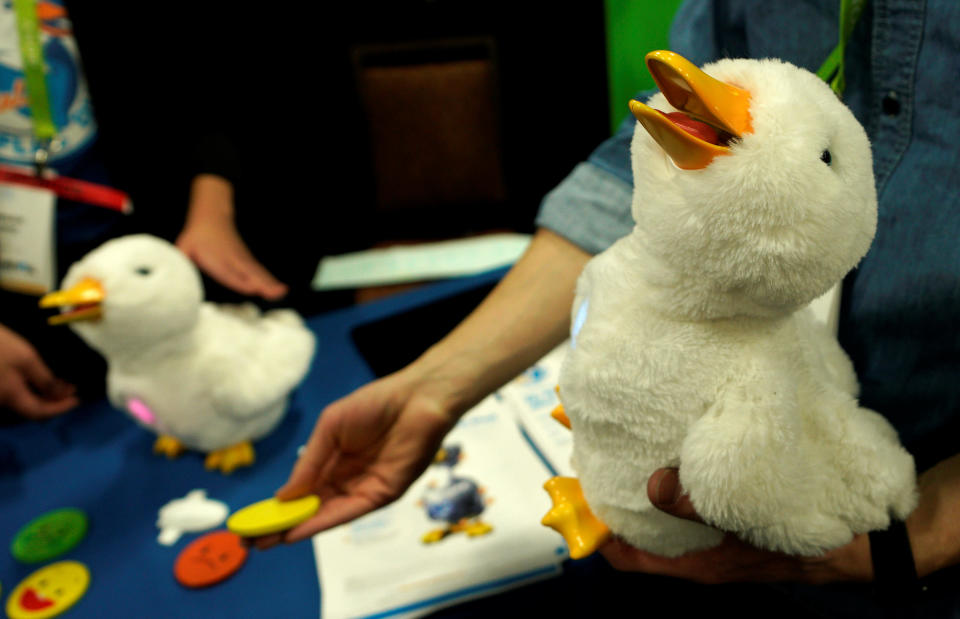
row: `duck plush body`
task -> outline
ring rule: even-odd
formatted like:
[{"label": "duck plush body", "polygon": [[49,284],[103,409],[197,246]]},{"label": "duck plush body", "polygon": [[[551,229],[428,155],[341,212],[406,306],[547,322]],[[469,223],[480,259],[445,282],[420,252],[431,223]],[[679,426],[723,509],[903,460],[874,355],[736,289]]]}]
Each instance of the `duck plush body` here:
[{"label": "duck plush body", "polygon": [[70,267],[63,281],[63,290],[43,297],[41,306],[63,308],[50,323],[68,323],[79,336],[104,356],[108,364],[107,391],[112,405],[129,413],[136,421],[159,436],[154,448],[172,457],[187,449],[208,453],[206,466],[228,472],[254,461],[252,442],[266,435],[281,421],[287,407],[289,393],[306,376],[314,351],[316,340],[293,310],[276,310],[262,314],[254,305],[224,306],[204,302],[202,283],[196,267],[174,245],[150,235],[135,235],[110,240]]},{"label": "duck plush body", "polygon": [[[647,103],[630,102],[638,122],[631,147],[635,191],[632,204],[635,229],[588,263],[578,282],[573,308],[571,342],[559,379],[559,396],[574,433],[573,464],[579,479],[555,479],[548,487],[557,505],[544,519],[567,536],[573,557],[587,555],[611,533],[636,547],[665,557],[719,545],[725,530],[758,547],[797,555],[815,555],[849,542],[854,534],[887,527],[892,517],[904,519],[916,505],[914,464],[891,425],[877,413],[859,406],[854,368],[834,337],[805,306],[835,285],[865,255],[875,232],[877,211],[870,146],[864,130],[828,86],[811,73],[779,60],[726,59],[699,69],[675,53],[659,51],[647,55],[647,64],[661,91]],[[673,517],[651,506],[646,485],[654,470],[678,466],[681,484],[706,525]]]}]

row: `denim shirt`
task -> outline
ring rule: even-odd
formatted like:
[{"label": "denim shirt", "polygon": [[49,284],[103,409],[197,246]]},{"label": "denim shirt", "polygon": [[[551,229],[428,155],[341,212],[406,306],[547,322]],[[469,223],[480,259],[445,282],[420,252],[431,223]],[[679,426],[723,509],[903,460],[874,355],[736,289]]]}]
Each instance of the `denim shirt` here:
[{"label": "denim shirt", "polygon": [[[879,205],[878,231],[870,250],[857,269],[845,278],[839,338],[854,363],[861,385],[861,404],[884,414],[898,430],[902,441],[916,458],[919,471],[960,450],[960,271],[960,80],[960,4],[954,0],[870,0],[854,31],[845,57],[847,85],[844,100],[867,130],[872,146]],[[839,0],[798,0],[790,3],[741,0],[692,0],[680,7],[671,32],[671,48],[698,65],[723,57],[777,57],[815,72],[837,42]],[[620,128],[543,201],[537,222],[593,253],[601,251],[633,228],[629,205],[633,184],[628,152],[635,122],[630,115]]]}]

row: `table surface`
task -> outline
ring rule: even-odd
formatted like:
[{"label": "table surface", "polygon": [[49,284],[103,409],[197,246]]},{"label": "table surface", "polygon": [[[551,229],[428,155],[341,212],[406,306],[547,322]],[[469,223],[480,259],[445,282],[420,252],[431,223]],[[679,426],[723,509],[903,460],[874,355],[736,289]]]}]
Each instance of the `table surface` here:
[{"label": "table surface", "polygon": [[[73,617],[306,617],[319,615],[320,593],[312,548],[308,542],[278,547],[266,552],[252,551],[245,565],[233,578],[207,589],[188,590],[173,579],[173,564],[180,551],[200,534],[187,532],[171,547],[157,543],[156,511],[165,503],[199,487],[234,510],[271,495],[287,479],[299,447],[305,442],[322,407],[375,377],[354,346],[349,333],[355,327],[473,288],[489,284],[502,276],[503,270],[445,281],[376,302],[358,305],[309,318],[306,322],[317,337],[318,351],[309,373],[292,398],[289,411],[276,431],[256,444],[257,463],[228,476],[204,470],[202,454],[190,452],[172,461],[152,453],[153,436],[104,402],[85,405],[67,415],[40,423],[22,423],[0,428],[0,538],[7,547],[23,524],[49,510],[70,506],[84,510],[91,520],[87,536],[76,548],[56,559],[36,565],[18,564],[7,549],[0,550],[0,597],[4,605],[10,592],[25,577],[43,565],[62,558],[86,563],[93,577],[88,592],[65,616]],[[491,604],[507,604],[515,610],[530,593],[551,585],[538,584],[489,600],[473,602],[444,612],[453,616],[487,615]]]}]

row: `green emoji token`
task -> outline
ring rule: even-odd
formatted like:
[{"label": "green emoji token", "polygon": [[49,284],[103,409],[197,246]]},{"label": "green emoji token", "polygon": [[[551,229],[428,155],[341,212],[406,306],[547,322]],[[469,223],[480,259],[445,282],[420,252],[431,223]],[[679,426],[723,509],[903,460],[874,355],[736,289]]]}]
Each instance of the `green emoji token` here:
[{"label": "green emoji token", "polygon": [[39,563],[58,556],[72,549],[82,540],[87,531],[88,519],[84,512],[75,508],[63,508],[48,512],[30,521],[16,534],[11,545],[11,553],[19,561],[25,563]]}]

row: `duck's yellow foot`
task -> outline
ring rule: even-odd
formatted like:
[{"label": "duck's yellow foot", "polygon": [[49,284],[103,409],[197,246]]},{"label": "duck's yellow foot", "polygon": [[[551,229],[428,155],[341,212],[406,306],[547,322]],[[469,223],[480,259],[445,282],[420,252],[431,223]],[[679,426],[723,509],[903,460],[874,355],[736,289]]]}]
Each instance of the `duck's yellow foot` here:
[{"label": "duck's yellow foot", "polygon": [[447,536],[452,531],[448,528],[438,528],[430,531],[422,536],[421,541],[425,544],[430,544],[438,542]]},{"label": "duck's yellow foot", "polygon": [[186,449],[179,440],[172,436],[166,435],[159,435],[153,446],[153,454],[165,454],[168,459],[174,458],[182,454]]},{"label": "duck's yellow foot", "polygon": [[553,505],[541,522],[559,532],[567,542],[571,558],[576,559],[588,556],[611,537],[611,530],[593,514],[585,500],[579,482],[576,478],[562,477],[555,477],[545,482],[544,487],[550,495]]},{"label": "duck's yellow foot", "polygon": [[476,521],[465,526],[463,529],[465,533],[468,537],[476,537],[488,534],[493,531],[493,527],[490,525],[481,521]]},{"label": "duck's yellow foot", "polygon": [[571,430],[571,423],[568,417],[565,412],[564,408],[562,404],[558,404],[551,413],[551,417],[552,417],[567,428]]},{"label": "duck's yellow foot", "polygon": [[208,470],[218,469],[225,474],[229,474],[239,467],[252,465],[255,460],[254,449],[248,440],[243,442],[218,450],[209,453],[206,458],[204,467]]}]

